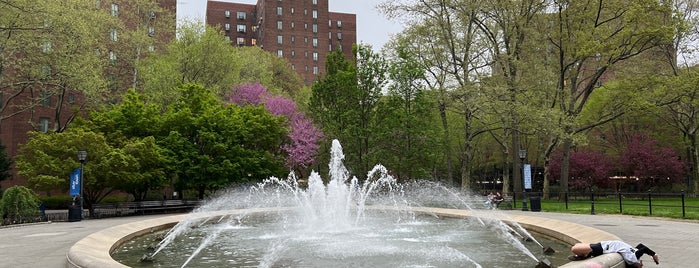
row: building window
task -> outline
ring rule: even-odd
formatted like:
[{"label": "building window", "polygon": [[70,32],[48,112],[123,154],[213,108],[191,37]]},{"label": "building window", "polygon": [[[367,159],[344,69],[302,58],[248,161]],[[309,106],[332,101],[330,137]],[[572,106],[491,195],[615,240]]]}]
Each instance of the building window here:
[{"label": "building window", "polygon": [[293,63],[291,66],[291,69],[295,71],[295,66]]},{"label": "building window", "polygon": [[307,9],[304,9],[304,16],[308,15],[307,14]]},{"label": "building window", "polygon": [[237,19],[241,20],[245,20],[246,18],[246,12],[239,11],[238,13],[237,11]]},{"label": "building window", "polygon": [[71,93],[68,96],[68,103],[70,104],[74,104],[75,102],[75,94]]},{"label": "building window", "polygon": [[312,29],[313,33],[317,33],[318,32],[318,28],[317,24],[314,23],[312,26]]},{"label": "building window", "polygon": [[313,59],[314,61],[318,61],[318,53],[317,52],[313,52]]},{"label": "building window", "polygon": [[338,40],[342,40],[342,33],[340,32],[337,33]]},{"label": "building window", "polygon": [[294,9],[292,6],[290,9],[290,13],[293,14],[294,14]]},{"label": "building window", "polygon": [[238,26],[237,24],[237,32],[242,33],[246,33],[246,25],[239,24]]},{"label": "building window", "polygon": [[332,39],[332,32],[327,33],[329,34],[329,39]]},{"label": "building window", "polygon": [[308,65],[307,64],[306,66],[305,64],[304,69],[307,73],[309,69]]},{"label": "building window", "polygon": [[304,30],[307,30],[308,26],[307,23],[304,23]]},{"label": "building window", "polygon": [[257,45],[257,41],[254,37],[252,40],[251,38],[251,45],[256,46]]},{"label": "building window", "polygon": [[283,57],[283,50],[282,49],[278,49],[277,53],[278,55],[278,57]]},{"label": "building window", "polygon": [[114,16],[118,16],[119,12],[119,5],[115,3],[112,3],[111,6],[111,15]]},{"label": "building window", "polygon": [[315,8],[313,11],[312,9],[312,17],[313,19],[317,19],[318,17],[318,12]]},{"label": "building window", "polygon": [[115,64],[117,60],[117,56],[115,52],[114,51],[110,51],[109,54],[109,60],[111,64]]},{"label": "building window", "polygon": [[329,28],[332,27],[332,20],[329,20],[328,23]]},{"label": "building window", "polygon": [[314,47],[318,47],[318,40],[317,38],[313,38],[312,41],[313,48]]},{"label": "building window", "polygon": [[342,28],[342,21],[338,20],[337,22],[337,26],[338,28]]},{"label": "building window", "polygon": [[41,73],[43,78],[49,78],[51,75],[51,67],[47,65],[42,65],[41,68]]},{"label": "building window", "polygon": [[224,14],[226,18],[230,18],[231,13],[230,10],[226,10],[225,9]]},{"label": "building window", "polygon": [[282,30],[283,28],[283,23],[280,19],[278,22],[277,20],[277,28],[278,30]]},{"label": "building window", "polygon": [[304,53],[304,57],[307,58],[308,58],[308,53],[306,50]]},{"label": "building window", "polygon": [[39,131],[45,133],[47,133],[49,130],[49,125],[50,119],[45,117],[41,117],[39,120]]},{"label": "building window", "polygon": [[155,36],[155,30],[154,26],[148,26],[148,35],[151,37]]},{"label": "building window", "polygon": [[329,44],[329,48],[328,46],[330,52],[332,52],[332,44]]},{"label": "building window", "polygon": [[230,29],[230,24],[229,23],[225,23],[224,26],[225,31],[229,31]]},{"label": "building window", "polygon": [[50,107],[52,103],[51,96],[51,95],[48,91],[44,90],[43,89],[40,93],[40,102],[41,106],[46,107]]},{"label": "building window", "polygon": [[110,40],[115,42],[118,41],[118,36],[117,29],[111,29],[110,32]]},{"label": "building window", "polygon": [[244,46],[245,44],[245,38],[241,37],[238,37],[236,40],[236,44],[239,46]]},{"label": "building window", "polygon": [[45,40],[42,46],[42,52],[46,54],[50,53],[51,51],[52,44],[50,40]]},{"label": "building window", "polygon": [[283,8],[281,7],[277,7],[277,15],[281,15],[280,16],[282,15]]},{"label": "building window", "polygon": [[291,24],[291,28],[294,29],[295,25],[295,24],[292,20]]},{"label": "building window", "polygon": [[312,0],[312,4],[315,5],[317,5],[317,0]]},{"label": "building window", "polygon": [[283,44],[283,39],[282,35],[278,35],[277,38],[277,43],[279,44]]},{"label": "building window", "polygon": [[295,43],[295,36],[291,36],[291,42],[294,43]]},{"label": "building window", "polygon": [[314,75],[318,75],[319,73],[319,68],[316,66],[314,66],[313,69],[313,73]]},{"label": "building window", "polygon": [[155,46],[151,44],[151,45],[148,46],[148,51],[150,52],[154,52],[155,50]]},{"label": "building window", "polygon": [[292,50],[291,52],[291,56],[294,57],[295,55],[295,50]]}]

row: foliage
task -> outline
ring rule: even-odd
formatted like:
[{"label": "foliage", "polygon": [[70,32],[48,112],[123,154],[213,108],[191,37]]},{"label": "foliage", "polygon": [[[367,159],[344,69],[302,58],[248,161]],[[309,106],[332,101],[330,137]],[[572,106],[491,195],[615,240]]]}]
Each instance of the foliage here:
[{"label": "foliage", "polygon": [[47,105],[58,115],[52,125],[55,131],[62,131],[75,115],[75,110],[65,109],[70,95],[76,92],[83,94],[89,102],[99,102],[99,97],[106,92],[106,80],[102,72],[106,65],[106,57],[102,54],[94,51],[107,51],[103,33],[116,24],[117,20],[106,12],[96,9],[94,1],[75,0],[56,1],[13,0],[0,2],[0,90],[4,93],[0,107],[0,124],[3,118],[12,117],[24,111],[31,111],[43,104],[48,97],[56,100]]},{"label": "foliage", "polygon": [[278,96],[270,96],[262,85],[258,83],[253,83],[234,87],[230,96],[230,101],[242,106],[264,104],[265,109],[269,112],[274,115],[284,116],[287,120],[288,134],[289,142],[285,143],[282,147],[286,154],[285,166],[289,169],[304,173],[309,166],[313,163],[318,152],[318,143],[323,134],[314,126],[312,121],[306,118],[304,114],[298,111],[297,105],[290,99]]},{"label": "foliage", "polygon": [[[584,189],[591,189],[594,187],[606,188],[612,185],[609,178],[613,173],[614,167],[612,164],[611,157],[600,152],[588,151],[576,151],[571,153],[570,158],[570,170],[571,186],[575,188]],[[551,176],[555,178],[560,176],[561,157],[562,153],[559,151],[550,163],[550,168]]]},{"label": "foliage", "polygon": [[96,203],[114,190],[113,184],[108,179],[108,172],[103,172],[112,169],[105,159],[114,149],[107,141],[103,134],[92,130],[88,130],[84,125],[76,124],[64,132],[57,133],[53,132],[45,133],[31,132],[29,141],[20,148],[16,164],[20,176],[27,178],[29,186],[41,191],[48,191],[56,189],[66,191],[69,185],[68,180],[73,169],[81,166],[77,158],[77,150],[88,150],[88,157],[84,167],[83,196],[86,207],[90,208],[92,204]]},{"label": "foliage", "polygon": [[144,82],[144,92],[150,98],[167,105],[178,99],[177,92],[172,90],[180,85],[185,84],[198,84],[214,92],[215,96],[224,97],[232,85],[238,85],[255,82],[261,83],[276,93],[292,97],[304,86],[300,76],[291,69],[288,62],[257,47],[241,47],[231,46],[230,40],[226,40],[221,30],[213,27],[201,25],[201,22],[187,22],[178,27],[178,38],[172,42],[166,50],[157,52],[140,64],[139,72]]},{"label": "foliage", "polygon": [[7,154],[6,147],[0,140],[0,181],[2,181],[11,177],[11,175],[9,172],[12,166],[12,159],[9,158]]},{"label": "foliage", "polygon": [[280,176],[286,173],[281,162],[279,151],[285,139],[286,131],[284,119],[265,112],[264,108],[256,106],[241,107],[234,105],[227,106],[212,92],[200,86],[194,85],[184,85],[179,87],[178,100],[166,109],[160,129],[161,139],[159,143],[164,148],[167,159],[167,166],[172,167],[177,179],[176,187],[179,191],[186,189],[196,189],[202,199],[207,191],[221,189],[235,183],[241,183],[255,181],[272,176]]},{"label": "foliage", "polygon": [[39,209],[40,201],[37,195],[30,189],[26,187],[17,185],[9,188],[3,193],[2,199],[0,202],[0,214],[2,219],[6,219],[12,222],[22,222],[31,217],[35,217],[39,215]]},{"label": "foliage", "polygon": [[627,150],[621,155],[620,164],[622,171],[630,176],[635,176],[639,178],[643,184],[654,186],[654,185],[678,182],[683,180],[686,169],[684,164],[680,159],[676,152],[670,148],[662,147],[653,139],[641,134],[637,134],[627,143]]}]

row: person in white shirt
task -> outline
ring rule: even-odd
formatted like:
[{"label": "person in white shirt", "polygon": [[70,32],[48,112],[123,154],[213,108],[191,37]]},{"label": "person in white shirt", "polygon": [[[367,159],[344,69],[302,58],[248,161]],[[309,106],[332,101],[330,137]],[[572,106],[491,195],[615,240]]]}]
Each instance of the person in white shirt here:
[{"label": "person in white shirt", "polygon": [[642,262],[640,259],[643,254],[651,256],[656,264],[659,264],[659,256],[649,248],[642,244],[638,244],[635,248],[622,241],[613,240],[615,241],[602,241],[598,243],[591,244],[585,243],[577,243],[571,247],[571,251],[574,255],[568,258],[572,260],[580,260],[608,253],[618,253],[621,255],[628,267],[635,267],[639,268],[643,266]]}]

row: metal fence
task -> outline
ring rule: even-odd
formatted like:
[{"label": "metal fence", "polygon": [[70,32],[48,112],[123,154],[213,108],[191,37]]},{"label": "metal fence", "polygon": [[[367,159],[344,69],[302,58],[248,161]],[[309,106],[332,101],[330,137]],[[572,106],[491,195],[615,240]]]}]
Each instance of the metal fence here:
[{"label": "metal fence", "polygon": [[[681,218],[687,218],[687,211],[699,213],[699,199],[694,195],[689,195],[683,192],[679,193],[662,193],[648,192],[644,193],[632,192],[593,192],[550,193],[548,200],[565,204],[565,209],[568,210],[570,205],[574,204],[579,208],[580,204],[589,205],[590,214],[595,214],[595,207],[603,206],[606,208],[614,207],[617,213],[622,214],[626,211],[631,210],[637,211],[641,209],[649,215],[653,215],[654,211],[669,209],[681,214]],[[512,202],[515,209],[522,206],[517,203],[522,202],[522,197],[532,201],[540,200],[544,197],[542,192],[527,192],[526,194],[522,193],[514,193],[512,197]]]}]

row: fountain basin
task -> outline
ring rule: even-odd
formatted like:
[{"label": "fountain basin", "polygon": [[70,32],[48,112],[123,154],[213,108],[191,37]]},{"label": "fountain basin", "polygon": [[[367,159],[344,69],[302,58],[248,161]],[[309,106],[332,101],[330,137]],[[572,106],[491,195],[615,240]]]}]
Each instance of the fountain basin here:
[{"label": "fountain basin", "polygon": [[[172,227],[179,222],[192,217],[203,218],[242,214],[279,212],[292,209],[288,208],[273,207],[275,208],[257,208],[204,212],[191,214],[170,216],[121,225],[110,228],[94,233],[79,241],[71,247],[67,255],[67,267],[129,267],[116,261],[109,254],[125,242],[142,235]],[[568,244],[572,244],[581,241],[617,240],[619,238],[611,234],[589,227],[573,223],[557,220],[525,215],[513,215],[504,220],[511,220],[515,221],[530,231],[554,238]],[[458,218],[477,217],[483,218],[502,217],[503,214],[474,210],[473,211],[454,209],[423,207],[409,208],[415,212],[436,215],[442,217]],[[608,254],[594,259],[566,264],[561,267],[589,267],[585,264],[590,261],[601,263],[602,267],[624,267],[615,265],[622,259],[616,254]],[[366,207],[370,209],[377,209],[377,207]],[[379,209],[388,209],[383,206]]]}]

